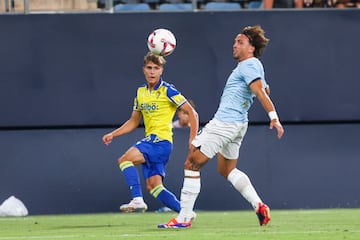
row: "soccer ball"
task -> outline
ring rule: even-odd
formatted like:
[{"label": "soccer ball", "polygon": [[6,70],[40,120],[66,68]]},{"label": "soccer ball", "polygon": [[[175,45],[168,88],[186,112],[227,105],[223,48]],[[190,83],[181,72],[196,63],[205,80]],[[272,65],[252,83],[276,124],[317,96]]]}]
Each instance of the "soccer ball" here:
[{"label": "soccer ball", "polygon": [[167,56],[171,54],[174,50],[176,46],[176,39],[173,33],[170,31],[166,29],[161,28],[153,31],[148,37],[147,45],[149,49],[153,54],[163,56]]}]

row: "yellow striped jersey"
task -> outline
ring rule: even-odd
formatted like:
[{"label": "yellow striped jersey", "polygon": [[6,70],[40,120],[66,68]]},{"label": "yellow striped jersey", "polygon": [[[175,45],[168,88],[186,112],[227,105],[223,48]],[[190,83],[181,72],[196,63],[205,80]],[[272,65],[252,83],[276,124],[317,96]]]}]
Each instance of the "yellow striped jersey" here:
[{"label": "yellow striped jersey", "polygon": [[162,80],[162,77],[159,82],[151,92],[148,88],[146,83],[137,89],[137,93],[134,102],[133,111],[140,111],[142,114],[145,127],[145,136],[149,136],[150,134],[154,134],[162,140],[167,140],[172,142],[172,121],[177,108],[183,104],[187,101],[183,95],[172,85]]}]

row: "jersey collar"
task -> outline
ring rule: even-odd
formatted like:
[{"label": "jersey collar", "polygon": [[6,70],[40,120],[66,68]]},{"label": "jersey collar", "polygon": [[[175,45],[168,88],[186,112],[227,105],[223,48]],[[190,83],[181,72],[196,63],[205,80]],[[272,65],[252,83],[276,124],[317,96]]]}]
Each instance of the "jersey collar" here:
[{"label": "jersey collar", "polygon": [[157,90],[163,85],[163,81],[161,76],[160,79],[158,83],[157,83],[153,89],[153,90]]}]

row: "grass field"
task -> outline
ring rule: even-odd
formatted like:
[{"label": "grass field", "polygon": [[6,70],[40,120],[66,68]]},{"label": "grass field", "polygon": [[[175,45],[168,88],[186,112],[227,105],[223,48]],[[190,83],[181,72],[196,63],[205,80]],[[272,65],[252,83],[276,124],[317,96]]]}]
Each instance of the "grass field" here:
[{"label": "grass field", "polygon": [[323,209],[319,210],[272,210],[272,220],[266,227],[260,227],[253,211],[235,211],[217,212],[199,211],[197,218],[190,229],[157,229],[157,224],[165,222],[175,215],[174,213],[144,213],[126,214],[120,213],[69,215],[39,215],[20,218],[0,218],[0,240],[44,239],[67,240],[84,240],[89,239],[93,240],[132,239],[152,240],[165,239],[188,240],[226,240],[230,239],[247,240],[326,240],[340,240],[345,239],[360,240],[360,209]]}]

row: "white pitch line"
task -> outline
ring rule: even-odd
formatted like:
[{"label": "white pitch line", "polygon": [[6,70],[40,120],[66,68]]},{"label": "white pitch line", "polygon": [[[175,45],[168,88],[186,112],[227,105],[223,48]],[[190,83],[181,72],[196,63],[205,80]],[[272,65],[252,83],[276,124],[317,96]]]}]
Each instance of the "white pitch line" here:
[{"label": "white pitch line", "polygon": [[[83,235],[45,235],[41,236],[18,236],[0,237],[0,240],[8,240],[33,239],[59,239],[78,238],[83,237]],[[99,235],[89,234],[91,235],[86,235],[87,238],[100,238],[98,237],[104,238],[123,237],[130,237],[128,238],[135,237],[143,237],[154,236],[154,234],[123,234],[103,235]],[[155,234],[158,236],[168,236],[172,234],[168,232],[166,232],[160,233],[159,231],[160,234]],[[175,236],[176,232],[174,232]]]},{"label": "white pitch line", "polygon": [[52,235],[50,236],[23,236],[5,237],[0,237],[0,240],[4,240],[23,239],[61,239],[72,238],[79,237],[79,235]]}]

